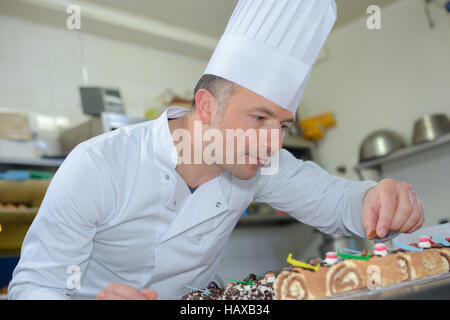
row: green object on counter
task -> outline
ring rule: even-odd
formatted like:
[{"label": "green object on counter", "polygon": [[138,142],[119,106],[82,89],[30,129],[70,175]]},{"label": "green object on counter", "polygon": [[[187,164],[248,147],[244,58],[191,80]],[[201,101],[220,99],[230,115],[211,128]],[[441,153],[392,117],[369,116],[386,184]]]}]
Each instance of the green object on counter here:
[{"label": "green object on counter", "polygon": [[253,285],[253,284],[252,280],[248,281],[249,282],[240,281],[228,278],[226,280],[233,282],[235,282],[247,285]]},{"label": "green object on counter", "polygon": [[45,171],[31,170],[30,173],[30,178],[33,179],[49,179],[53,178],[54,174],[55,173]]},{"label": "green object on counter", "polygon": [[344,259],[350,259],[365,260],[369,260],[371,256],[369,252],[368,256],[363,256],[347,254],[344,254],[340,252],[340,249],[338,249],[338,256]]}]

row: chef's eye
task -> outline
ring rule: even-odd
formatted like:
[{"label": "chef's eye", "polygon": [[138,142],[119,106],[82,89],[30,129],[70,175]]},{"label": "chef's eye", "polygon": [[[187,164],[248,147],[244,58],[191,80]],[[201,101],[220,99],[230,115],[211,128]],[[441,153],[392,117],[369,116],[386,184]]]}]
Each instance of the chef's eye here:
[{"label": "chef's eye", "polygon": [[265,117],[261,116],[253,116],[257,121],[261,121],[265,119]]}]

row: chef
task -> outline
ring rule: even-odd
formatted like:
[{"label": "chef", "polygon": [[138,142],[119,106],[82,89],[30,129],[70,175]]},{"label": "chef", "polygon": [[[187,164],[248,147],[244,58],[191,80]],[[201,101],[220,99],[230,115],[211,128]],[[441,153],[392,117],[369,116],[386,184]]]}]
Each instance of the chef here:
[{"label": "chef", "polygon": [[[362,237],[385,236],[392,231],[410,233],[421,227],[424,220],[424,207],[408,183],[387,179],[378,183],[371,181],[353,181],[331,175],[313,162],[299,160],[281,147],[283,132],[291,125],[313,65],[336,19],[336,6],[334,0],[240,0],[195,90],[193,105],[190,110],[174,107],[168,108],[158,119],[121,128],[83,142],[71,152],[52,179],[40,209],[24,240],[19,261],[10,284],[8,298],[14,299],[179,299],[186,291],[185,285],[204,287],[213,280],[227,240],[244,210],[254,201],[266,203],[327,234],[337,233]],[[197,124],[202,126],[201,135],[211,128],[223,134],[228,129],[279,131],[279,139],[262,141],[268,153],[256,156],[249,152],[251,145],[247,142],[242,152],[236,148],[231,161],[200,162],[176,161],[185,154],[175,152],[179,141],[175,137],[180,130],[193,135]],[[275,156],[278,160],[277,169],[273,174],[262,174],[262,170]],[[197,137],[193,136],[189,145],[193,152],[206,147],[196,144]],[[222,154],[218,147],[216,156]],[[229,142],[223,148],[228,150]]]}]

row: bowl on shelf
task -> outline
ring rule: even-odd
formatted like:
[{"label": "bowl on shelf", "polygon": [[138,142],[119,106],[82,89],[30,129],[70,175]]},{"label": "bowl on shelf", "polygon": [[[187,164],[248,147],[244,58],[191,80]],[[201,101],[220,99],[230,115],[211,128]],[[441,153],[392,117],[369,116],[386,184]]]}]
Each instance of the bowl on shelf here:
[{"label": "bowl on shelf", "polygon": [[384,130],[379,130],[368,135],[363,141],[360,146],[359,159],[360,163],[389,155],[393,152],[403,148],[407,145],[404,140],[400,135],[393,131],[382,129]]},{"label": "bowl on shelf", "polygon": [[425,142],[430,142],[437,139],[437,138],[450,132],[450,122],[446,114],[433,114],[427,115],[415,121],[412,142],[413,144],[417,144]]}]

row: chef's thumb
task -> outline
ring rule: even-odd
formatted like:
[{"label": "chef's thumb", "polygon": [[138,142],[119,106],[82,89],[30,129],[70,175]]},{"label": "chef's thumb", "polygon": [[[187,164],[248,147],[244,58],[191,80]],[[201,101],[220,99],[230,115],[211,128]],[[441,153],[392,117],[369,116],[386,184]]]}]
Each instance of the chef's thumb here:
[{"label": "chef's thumb", "polygon": [[157,298],[157,292],[153,290],[149,290],[145,289],[140,291],[142,295],[143,294],[148,300],[156,300]]}]

